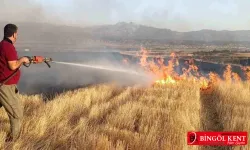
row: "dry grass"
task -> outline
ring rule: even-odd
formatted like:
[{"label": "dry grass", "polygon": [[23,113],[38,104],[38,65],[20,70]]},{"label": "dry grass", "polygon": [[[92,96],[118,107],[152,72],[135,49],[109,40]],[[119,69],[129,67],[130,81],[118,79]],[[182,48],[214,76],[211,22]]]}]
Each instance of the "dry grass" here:
[{"label": "dry grass", "polygon": [[[9,129],[8,117],[3,109],[0,110],[0,149],[64,149],[98,149],[102,150],[109,149],[147,149],[151,150],[156,149],[176,150],[203,149],[211,149],[214,147],[206,147],[188,146],[186,143],[186,135],[188,131],[216,130],[221,131],[250,131],[250,123],[248,122],[250,110],[250,85],[227,85],[226,83],[217,87],[215,91],[209,95],[203,95],[200,91],[198,85],[183,82],[175,85],[170,85],[163,87],[154,87],[148,88],[134,87],[120,88],[114,85],[97,85],[92,87],[66,92],[57,96],[50,102],[44,103],[41,96],[22,96],[25,108],[25,116],[21,136],[15,143],[5,143],[4,140]],[[233,147],[237,150],[245,147]]]}]

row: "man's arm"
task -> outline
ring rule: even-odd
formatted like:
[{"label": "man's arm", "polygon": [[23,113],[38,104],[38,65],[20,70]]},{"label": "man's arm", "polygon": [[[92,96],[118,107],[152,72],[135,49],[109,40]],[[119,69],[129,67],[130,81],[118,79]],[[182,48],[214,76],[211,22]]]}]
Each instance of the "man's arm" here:
[{"label": "man's arm", "polygon": [[8,61],[8,65],[11,70],[15,70],[20,67],[23,63],[29,63],[29,59],[26,57],[21,57],[20,59],[12,61]]}]

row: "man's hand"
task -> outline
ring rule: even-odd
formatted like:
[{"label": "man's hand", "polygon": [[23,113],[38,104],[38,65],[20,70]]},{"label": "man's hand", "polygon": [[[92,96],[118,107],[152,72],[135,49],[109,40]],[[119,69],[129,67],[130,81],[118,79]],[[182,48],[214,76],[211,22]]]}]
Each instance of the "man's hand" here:
[{"label": "man's hand", "polygon": [[28,57],[21,57],[20,59],[22,63],[30,63],[30,61]]},{"label": "man's hand", "polygon": [[24,63],[30,63],[29,59],[26,57],[21,57],[20,59],[13,61],[8,61],[9,68],[12,70],[16,70],[18,68]]}]

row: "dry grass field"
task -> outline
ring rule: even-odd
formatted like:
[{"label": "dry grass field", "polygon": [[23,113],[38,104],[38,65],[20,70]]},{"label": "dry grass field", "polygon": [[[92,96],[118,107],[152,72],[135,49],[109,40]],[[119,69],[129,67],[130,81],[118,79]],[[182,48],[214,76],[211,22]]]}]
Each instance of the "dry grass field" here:
[{"label": "dry grass field", "polygon": [[233,149],[238,150],[250,148],[250,146],[240,147],[208,147],[188,146],[186,140],[186,135],[188,131],[246,131],[250,132],[250,97],[250,84],[246,83],[240,83],[236,84],[228,83],[221,83],[215,87],[212,92],[208,94],[200,91],[200,86],[186,81],[181,81],[177,83],[161,86],[153,86],[148,88],[136,87],[120,87],[113,84],[101,84],[59,94],[53,99],[47,102],[43,101],[42,95],[27,96],[21,95],[25,111],[21,137],[15,142],[5,143],[6,134],[9,132],[9,124],[7,115],[2,107],[0,110],[0,149],[30,150],[37,149],[84,149],[88,150],[97,149],[99,150],[112,149],[124,150],[122,149],[145,150],[182,150],[205,149]]}]

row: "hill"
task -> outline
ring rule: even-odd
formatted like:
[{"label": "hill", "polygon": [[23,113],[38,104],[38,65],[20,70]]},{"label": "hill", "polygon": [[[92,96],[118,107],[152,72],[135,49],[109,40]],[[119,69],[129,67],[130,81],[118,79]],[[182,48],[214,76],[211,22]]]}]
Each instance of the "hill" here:
[{"label": "hill", "polygon": [[170,41],[201,41],[205,42],[228,41],[236,42],[245,41],[250,41],[250,31],[227,31],[205,30],[186,32],[181,32],[173,31],[169,29],[162,29],[133,23],[119,22],[119,23],[112,25],[107,25],[92,27],[85,28],[88,33],[94,35],[94,37],[98,37],[114,39],[118,38],[119,39],[123,39],[146,40],[156,40],[163,41],[161,40]]},{"label": "hill", "polygon": [[[250,44],[250,31],[225,31],[205,30],[186,32],[180,32],[174,31],[167,29],[162,29],[131,23],[120,22],[112,25],[106,25],[86,27],[61,26],[42,23],[17,23],[19,27],[20,34],[19,35],[19,40],[17,44],[18,48],[22,49],[27,48],[32,48],[38,50],[50,49],[51,50],[73,49],[96,48],[134,48],[139,46],[142,44],[157,45],[161,46],[162,44],[187,45],[202,45],[206,44],[211,45],[237,44],[238,47],[241,44],[249,46]],[[6,24],[0,23],[2,27]],[[3,34],[1,29],[0,35],[4,35]]]},{"label": "hill", "polygon": [[[158,149],[211,149],[214,147],[204,147],[188,146],[186,140],[186,135],[188,131],[246,131],[250,132],[249,118],[250,106],[249,108],[250,84],[235,84],[221,83],[209,94],[200,92],[199,85],[191,84],[188,82],[181,82],[175,85],[159,86],[146,88],[138,87],[118,87],[114,85],[97,85],[60,94],[53,99],[44,103],[42,95],[28,96],[22,95],[22,99],[25,109],[25,114],[21,137],[14,143],[3,143],[9,128],[8,118],[3,109],[0,109],[0,124],[1,128],[0,135],[0,149],[24,149],[92,149]],[[238,147],[231,147],[235,150],[244,148],[249,149],[250,147]],[[230,147],[221,147],[221,149],[227,149]]]}]

